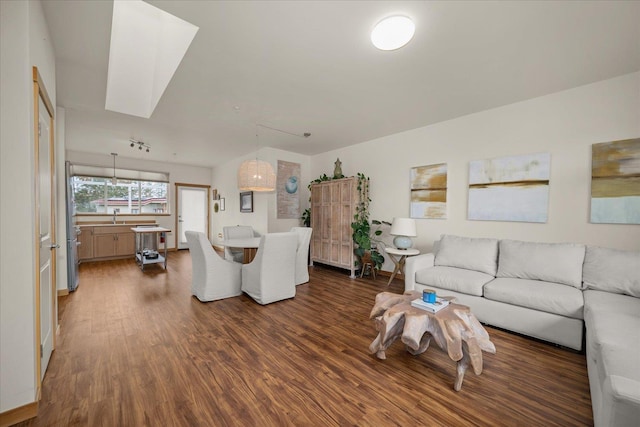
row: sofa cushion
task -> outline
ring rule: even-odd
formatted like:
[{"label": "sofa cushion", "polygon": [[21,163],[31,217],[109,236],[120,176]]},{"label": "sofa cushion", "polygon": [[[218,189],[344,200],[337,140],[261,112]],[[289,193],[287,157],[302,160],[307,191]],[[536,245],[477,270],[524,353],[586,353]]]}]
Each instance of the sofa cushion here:
[{"label": "sofa cushion", "polygon": [[497,278],[484,286],[484,297],[488,299],[528,308],[578,319],[583,319],[583,306],[584,302],[581,290],[560,284],[535,280],[506,278]]},{"label": "sofa cushion", "polygon": [[583,270],[583,279],[585,288],[632,296],[640,298],[640,252],[628,251],[596,247],[587,247]]},{"label": "sofa cushion", "polygon": [[587,289],[584,293],[585,303],[585,322],[587,333],[587,353],[591,359],[597,360],[599,378],[602,383],[608,376],[615,375],[631,379],[640,382],[640,298]]},{"label": "sofa cushion", "polygon": [[497,277],[528,279],[559,283],[581,288],[582,280],[582,269],[585,253],[585,245],[562,243],[546,243],[526,242],[511,240],[501,240]]},{"label": "sofa cushion", "polygon": [[[625,342],[629,336],[632,328],[634,333],[640,334],[640,298],[594,290],[585,290],[583,294],[584,300],[584,316],[587,333],[587,343],[589,347],[599,346],[605,343],[612,343]],[[640,335],[636,335],[636,341],[640,340]]]},{"label": "sofa cushion", "polygon": [[471,238],[448,235],[444,235],[437,246],[437,251],[435,259],[435,266],[441,266],[456,267],[471,270],[489,274],[495,277],[497,266],[498,240],[486,238]]},{"label": "sofa cushion", "polygon": [[483,296],[483,285],[495,278],[490,275],[476,271],[452,267],[437,266],[435,267],[423,269],[416,272],[416,282],[426,286],[431,286],[477,296]]}]

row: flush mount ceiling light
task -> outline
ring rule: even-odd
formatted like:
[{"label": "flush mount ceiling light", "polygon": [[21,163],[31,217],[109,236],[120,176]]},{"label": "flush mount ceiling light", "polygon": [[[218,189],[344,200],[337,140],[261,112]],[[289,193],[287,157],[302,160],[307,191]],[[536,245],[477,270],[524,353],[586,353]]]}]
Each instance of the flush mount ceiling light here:
[{"label": "flush mount ceiling light", "polygon": [[413,37],[415,30],[415,25],[411,19],[405,16],[390,16],[382,20],[376,25],[371,34],[371,41],[376,48],[387,51],[398,49],[406,45]]},{"label": "flush mount ceiling light", "polygon": [[112,28],[110,46],[105,109],[117,112],[145,118],[150,117],[188,49],[199,28],[156,7],[139,0],[115,0],[113,6]]}]

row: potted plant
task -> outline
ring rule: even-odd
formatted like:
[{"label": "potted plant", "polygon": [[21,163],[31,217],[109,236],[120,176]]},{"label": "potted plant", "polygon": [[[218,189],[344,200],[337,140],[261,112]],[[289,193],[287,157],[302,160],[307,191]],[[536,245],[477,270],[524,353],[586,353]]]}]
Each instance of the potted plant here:
[{"label": "potted plant", "polygon": [[307,209],[306,208],[302,214],[301,219],[301,220],[304,227],[310,227],[311,225],[311,210],[312,209],[308,208]]},{"label": "potted plant", "polygon": [[357,247],[353,250],[359,260],[359,264],[362,268],[365,262],[370,258],[374,268],[379,270],[384,262],[384,257],[378,250],[378,245],[384,246],[384,242],[378,238],[382,234],[381,225],[392,225],[386,221],[373,220],[369,223],[369,205],[370,201],[369,194],[369,178],[361,173],[357,173],[358,182],[357,189],[359,193],[359,202],[354,216],[354,220],[351,224],[353,240]]},{"label": "potted plant", "polygon": [[374,267],[379,270],[382,266],[385,259],[378,249],[380,245],[384,246],[384,242],[377,237],[382,234],[381,225],[391,225],[391,223],[386,221],[372,220],[370,225],[368,221],[354,221],[351,225],[353,232],[353,239],[357,246],[354,250],[355,254],[359,259],[360,266],[367,262],[369,257]]}]

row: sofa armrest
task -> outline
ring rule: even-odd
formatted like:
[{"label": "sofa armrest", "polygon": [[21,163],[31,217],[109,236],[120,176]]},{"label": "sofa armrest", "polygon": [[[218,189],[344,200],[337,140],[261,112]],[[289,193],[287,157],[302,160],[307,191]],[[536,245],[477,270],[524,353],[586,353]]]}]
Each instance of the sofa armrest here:
[{"label": "sofa armrest", "polygon": [[406,258],[405,269],[405,292],[411,290],[415,290],[415,284],[416,286],[415,278],[416,272],[422,269],[432,267],[434,266],[435,257],[433,253],[424,254]]},{"label": "sofa armrest", "polygon": [[640,417],[640,383],[632,379],[614,375],[606,377],[603,386],[601,408],[602,414],[600,425],[607,426],[636,426]]}]

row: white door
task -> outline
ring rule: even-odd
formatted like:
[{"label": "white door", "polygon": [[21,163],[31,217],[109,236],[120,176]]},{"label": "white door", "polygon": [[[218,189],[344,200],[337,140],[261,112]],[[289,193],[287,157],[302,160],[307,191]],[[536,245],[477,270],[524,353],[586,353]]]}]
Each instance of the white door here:
[{"label": "white door", "polygon": [[38,120],[37,132],[35,136],[35,149],[37,154],[36,185],[37,202],[36,213],[38,219],[37,224],[37,230],[39,239],[38,258],[38,277],[36,297],[36,305],[39,317],[39,323],[35,326],[39,328],[39,335],[40,379],[44,377],[54,347],[56,290],[55,275],[55,251],[57,247],[55,240],[54,216],[55,212],[54,206],[55,195],[53,191],[54,175],[52,167],[53,163],[52,117],[40,95],[36,111]]},{"label": "white door", "polygon": [[178,249],[188,248],[185,233],[185,231],[197,231],[205,233],[209,238],[208,229],[208,216],[209,208],[208,203],[209,187],[178,185],[177,186],[177,201],[178,207],[177,211],[178,219]]}]

